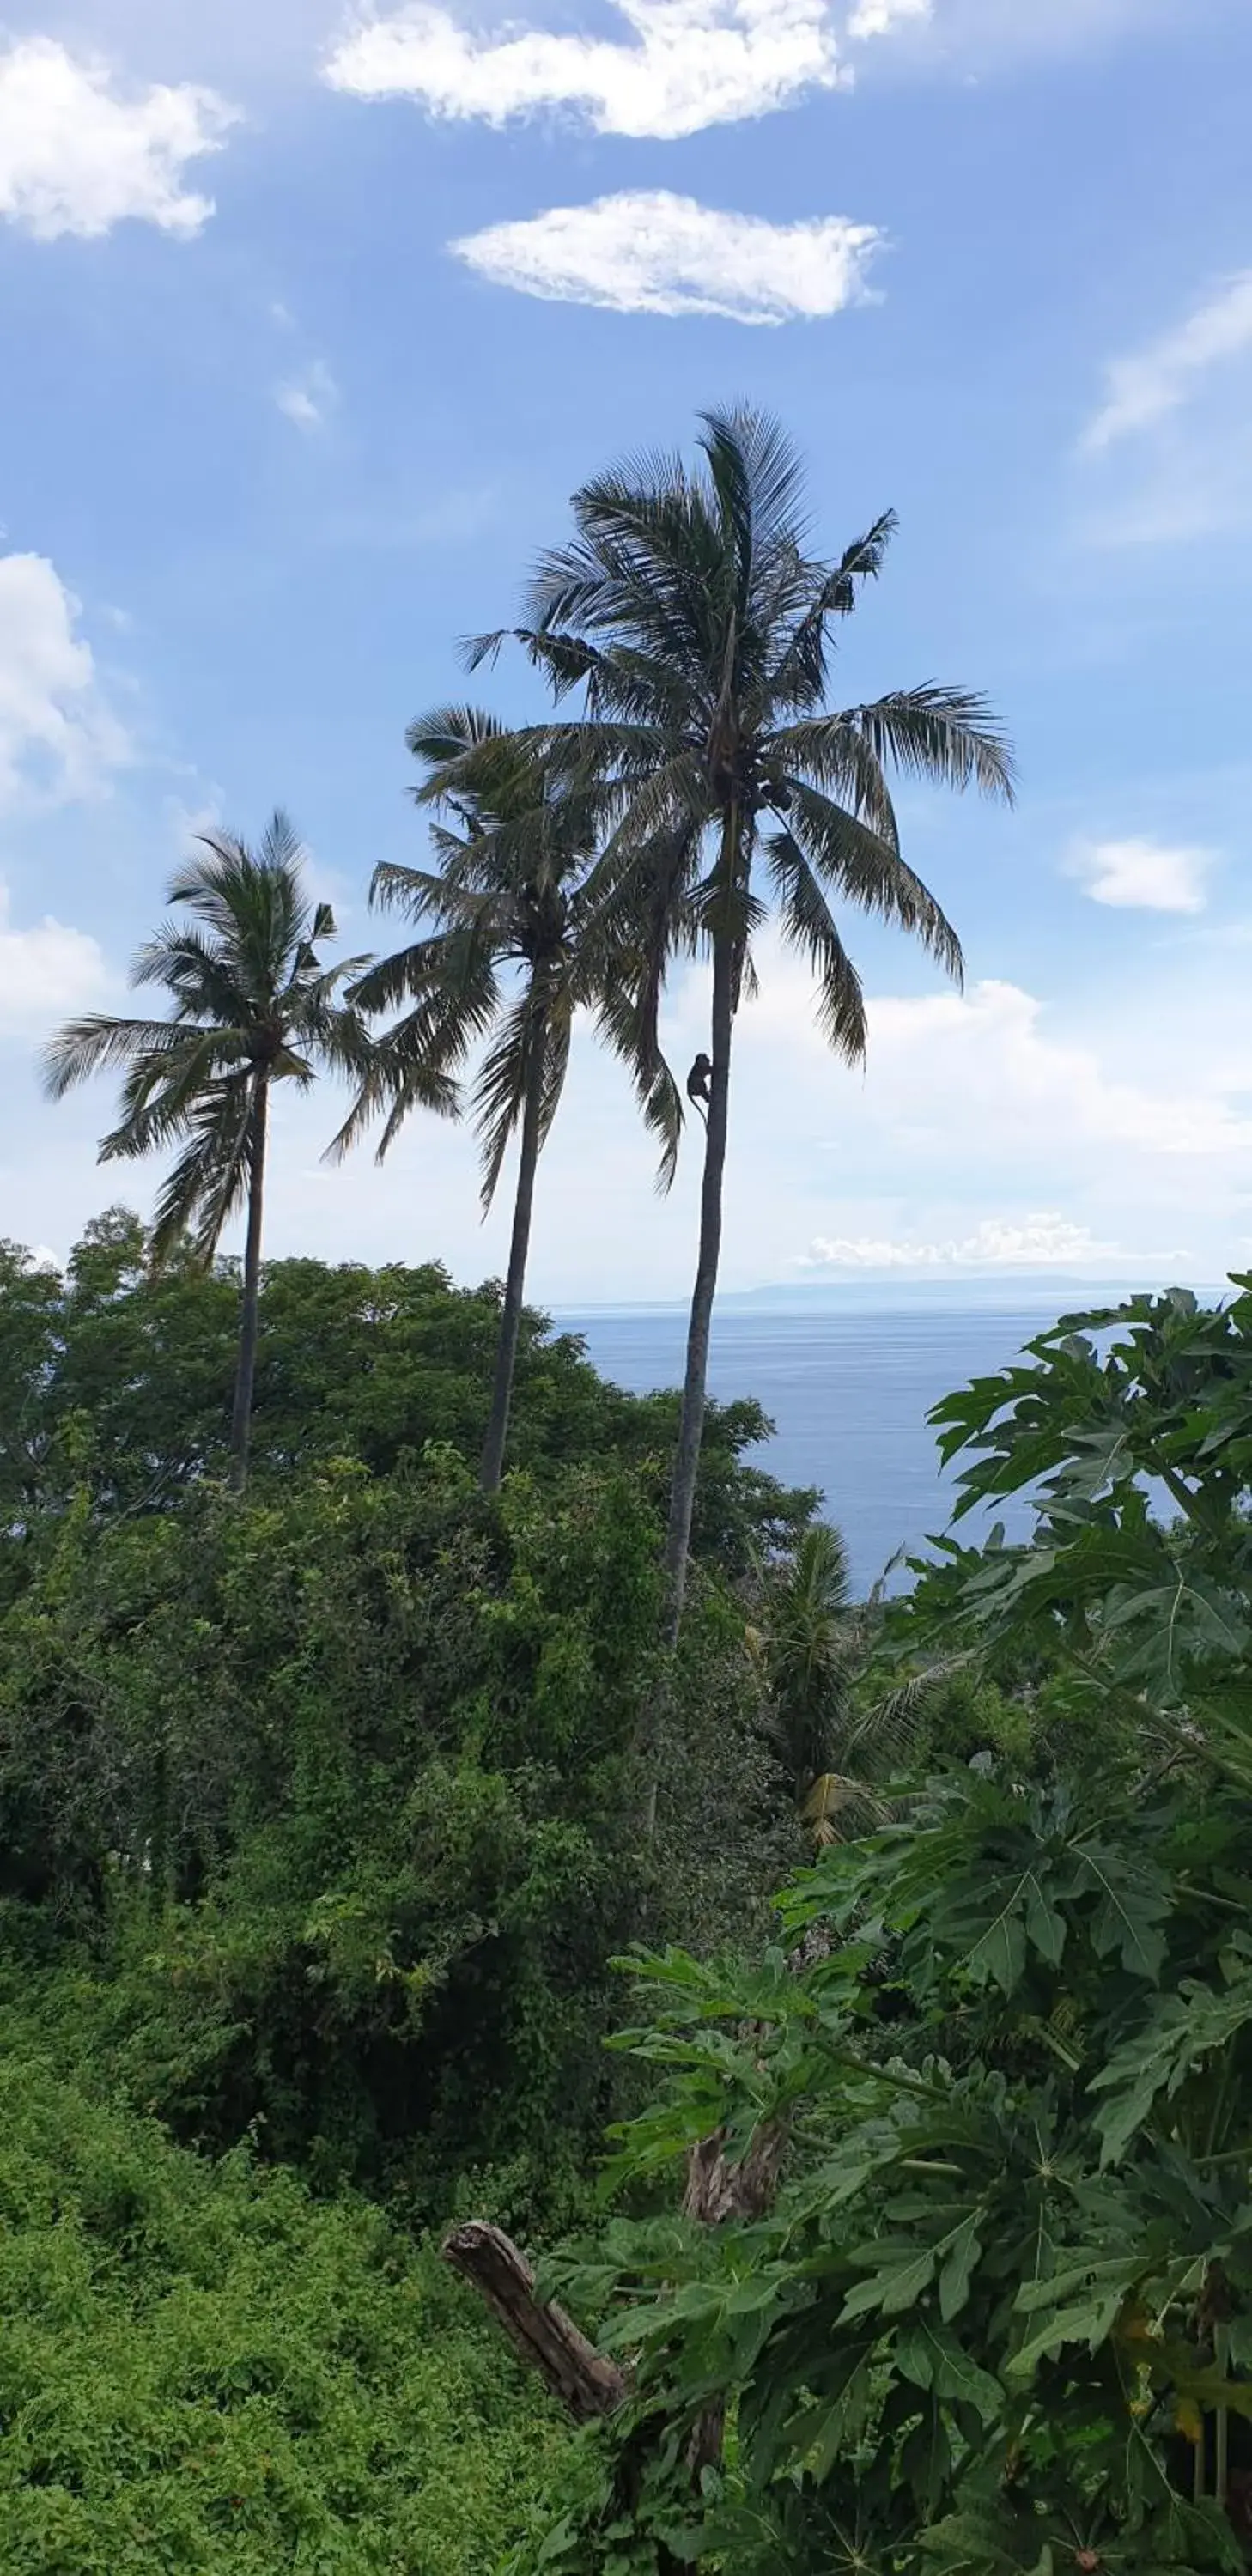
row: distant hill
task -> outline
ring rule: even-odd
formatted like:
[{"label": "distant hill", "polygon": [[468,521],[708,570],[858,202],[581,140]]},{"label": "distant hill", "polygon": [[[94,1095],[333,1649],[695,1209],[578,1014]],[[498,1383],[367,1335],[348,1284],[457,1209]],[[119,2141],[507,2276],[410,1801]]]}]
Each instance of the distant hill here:
[{"label": "distant hill", "polygon": [[[768,1283],[751,1289],[719,1291],[716,1310],[728,1319],[770,1314],[785,1315],[996,1312],[1012,1315],[1060,1315],[1121,1303],[1134,1294],[1175,1284],[1190,1286],[1203,1301],[1215,1302],[1231,1294],[1229,1282],[1147,1281],[1141,1276],[1119,1280],[1050,1272],[961,1273],[954,1270],[941,1276],[911,1277],[864,1274],[799,1282]],[[595,1313],[663,1315],[686,1311],[685,1299],[622,1301],[557,1308],[558,1321]]]},{"label": "distant hill", "polygon": [[1057,1313],[1122,1302],[1147,1288],[1160,1289],[1172,1284],[1190,1285],[1201,1298],[1212,1299],[1229,1293],[1228,1283],[1145,1281],[1143,1277],[1112,1279],[1044,1271],[1032,1272],[961,1273],[955,1270],[942,1276],[908,1277],[897,1274],[863,1274],[810,1281],[768,1284],[749,1290],[729,1292],[718,1302],[741,1310],[853,1311],[867,1307],[877,1311],[958,1311],[986,1307],[1008,1312],[1043,1306]]}]

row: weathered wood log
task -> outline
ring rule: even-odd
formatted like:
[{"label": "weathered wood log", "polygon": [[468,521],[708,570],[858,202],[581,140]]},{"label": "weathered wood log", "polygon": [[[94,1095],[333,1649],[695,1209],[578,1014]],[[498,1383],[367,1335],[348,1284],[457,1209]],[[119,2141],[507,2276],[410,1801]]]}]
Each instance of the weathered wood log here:
[{"label": "weathered wood log", "polygon": [[[599,2353],[559,2305],[537,2301],[533,2269],[507,2235],[487,2222],[470,2222],[451,2232],[442,2249],[445,2260],[477,2289],[524,2360],[534,2366],[574,2420],[583,2423],[613,2415],[629,2396],[629,2381],[616,2365]],[[711,2226],[764,2216],[773,2203],[788,2142],[785,2121],[763,2122],[738,2162],[726,2158],[726,2130],[719,2129],[690,2149],[682,2208],[688,2222]],[[719,2464],[723,2450],[725,2409],[716,2403],[697,2416],[686,2448],[686,2466],[697,2492],[705,2469]],[[655,2427],[640,2427],[617,2465],[616,2510],[634,2515],[647,2446],[656,2439]],[[658,2576],[683,2576],[678,2560],[658,2542]]]},{"label": "weathered wood log", "polygon": [[539,2371],[545,2382],[575,2421],[585,2423],[614,2413],[629,2392],[626,2377],[614,2363],[599,2352],[561,2307],[536,2298],[534,2271],[509,2236],[487,2222],[468,2222],[451,2232],[442,2246],[443,2259],[478,2291],[523,2359]]}]

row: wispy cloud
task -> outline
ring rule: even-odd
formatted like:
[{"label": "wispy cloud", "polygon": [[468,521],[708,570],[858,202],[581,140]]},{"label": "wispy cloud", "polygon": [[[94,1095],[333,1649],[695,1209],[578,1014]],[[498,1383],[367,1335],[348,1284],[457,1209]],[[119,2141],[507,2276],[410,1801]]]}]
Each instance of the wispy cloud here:
[{"label": "wispy cloud", "polygon": [[40,239],[100,236],[125,219],[143,220],[179,237],[197,234],[214,211],[212,198],[187,191],[184,180],[187,162],[218,150],[237,113],[209,89],[160,85],[130,95],[116,88],[108,66],[93,58],[78,58],[48,37],[19,40],[0,53],[0,214]]},{"label": "wispy cloud", "polygon": [[1065,861],[1065,872],[1078,880],[1091,900],[1108,907],[1194,915],[1205,908],[1214,853],[1197,846],[1160,844],[1144,838],[1077,844]]},{"label": "wispy cloud", "polygon": [[[926,1271],[1065,1267],[1121,1257],[1118,1245],[1097,1240],[1087,1226],[1074,1223],[1055,1211],[1015,1218],[985,1218],[964,1238],[933,1242],[909,1239],[843,1238],[818,1237],[796,1266],[811,1271]],[[1179,1257],[1138,1255],[1141,1260]]]},{"label": "wispy cloud", "polygon": [[708,208],[691,199],[658,191],[619,194],[582,207],[554,208],[534,218],[497,225],[451,245],[460,258],[492,281],[544,299],[582,302],[619,311],[668,315],[718,315],[753,325],[825,317],[865,297],[867,264],[882,238],[874,228],[834,216],[778,226],[752,216]]},{"label": "wispy cloud", "polygon": [[91,647],[80,631],[80,604],[65,587],[50,560],[30,553],[0,554],[0,810],[20,804],[56,803],[98,793],[132,754],[126,732],[108,705],[101,688]]},{"label": "wispy cloud", "polygon": [[555,109],[575,111],[597,132],[672,140],[720,123],[765,115],[816,89],[835,87],[842,77],[834,16],[823,0],[615,0],[626,31],[621,38],[524,28],[479,35],[444,8],[419,0],[396,14],[362,21],[335,48],[324,70],[330,86],[368,100],[407,95],[437,118],[482,120],[493,125]]},{"label": "wispy cloud", "polygon": [[852,40],[861,41],[892,34],[907,24],[928,23],[932,17],[932,0],[859,0],[848,22],[847,33]]},{"label": "wispy cloud", "polygon": [[275,389],[274,400],[281,413],[303,432],[312,433],[323,428],[339,402],[339,391],[335,378],[327,365],[320,360],[313,362],[297,376],[282,383]]},{"label": "wispy cloud", "polygon": [[1113,362],[1108,370],[1106,398],[1083,435],[1083,448],[1092,454],[1107,450],[1117,442],[1150,429],[1182,407],[1195,394],[1211,370],[1252,350],[1252,269],[1236,276],[1180,323],[1139,352]]}]

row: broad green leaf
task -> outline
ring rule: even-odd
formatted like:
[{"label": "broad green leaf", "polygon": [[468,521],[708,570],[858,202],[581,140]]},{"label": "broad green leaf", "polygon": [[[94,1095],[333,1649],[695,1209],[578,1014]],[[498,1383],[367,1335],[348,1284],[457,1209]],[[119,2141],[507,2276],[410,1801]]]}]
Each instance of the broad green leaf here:
[{"label": "broad green leaf", "polygon": [[1030,2377],[1040,2359],[1070,2343],[1084,2344],[1093,2354],[1108,2337],[1124,2303],[1125,2287],[1116,2286],[1100,2294],[1058,2309],[1041,2323],[1035,2332],[1005,2365],[1011,2379]]},{"label": "broad green leaf", "polygon": [[939,2275],[938,2291],[940,2314],[945,2324],[951,2322],[968,2302],[972,2275],[982,2252],[982,2245],[978,2230],[978,2218],[976,2213],[965,2220],[953,2239]]},{"label": "broad green leaf", "polygon": [[839,2322],[846,2323],[876,2311],[888,2318],[903,2314],[916,2303],[933,2281],[936,2264],[934,2248],[926,2247],[878,2270],[868,2279],[854,2285],[845,2298]]},{"label": "broad green leaf", "polygon": [[1000,2383],[965,2350],[950,2329],[918,2320],[898,2334],[891,2350],[896,2367],[904,2377],[941,2401],[971,2405],[986,2426],[996,2421],[1005,2404]]},{"label": "broad green leaf", "polygon": [[1023,1906],[1026,1881],[1021,1879],[992,1920],[973,1943],[968,1953],[966,1963],[969,1973],[980,1983],[995,1982],[1006,1996],[1012,1995],[1020,1981],[1025,1966],[1026,1940]]}]

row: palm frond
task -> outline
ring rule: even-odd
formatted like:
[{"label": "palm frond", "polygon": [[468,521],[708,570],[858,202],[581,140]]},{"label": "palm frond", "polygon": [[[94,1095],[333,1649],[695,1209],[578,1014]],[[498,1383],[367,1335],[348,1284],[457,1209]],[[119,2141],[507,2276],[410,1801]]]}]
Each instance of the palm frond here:
[{"label": "palm frond", "polygon": [[500,719],[474,705],[444,705],[414,720],[406,730],[406,745],[411,754],[432,766],[441,767],[460,760],[483,744],[499,742],[509,731]]},{"label": "palm frond", "polygon": [[128,1066],[121,1093],[121,1117],[116,1127],[100,1141],[99,1160],[139,1159],[172,1143],[192,1127],[198,1101],[250,1069],[247,1042],[238,1033],[180,1029],[182,1044],[176,1051],[160,1050],[135,1055]]},{"label": "palm frond", "polygon": [[445,953],[445,934],[435,933],[374,962],[350,989],[349,1003],[368,1016],[376,1016],[389,1009],[397,1009],[405,1003],[430,990],[439,977]]},{"label": "palm frond", "polygon": [[[445,1061],[440,1062],[417,1047],[407,1059],[399,1045],[393,1045],[390,1054],[376,1050],[377,1060],[364,1075],[348,1113],[321,1158],[332,1165],[341,1162],[381,1117],[384,1122],[375,1157],[381,1165],[404,1124],[415,1109],[453,1120],[462,1114],[461,1086]],[[389,1033],[392,1041],[403,1037],[403,1028]]]},{"label": "palm frond", "polygon": [[535,1049],[546,1059],[549,1033],[542,995],[528,988],[499,1016],[494,1037],[484,1055],[474,1085],[475,1120],[482,1153],[481,1201],[484,1215],[490,1210],[510,1142],[522,1119]]},{"label": "palm frond", "polygon": [[776,707],[815,705],[825,689],[828,667],[827,627],[834,617],[849,617],[856,608],[859,585],[880,575],[887,549],[898,523],[894,511],[883,514],[819,582],[801,617],[787,636],[784,647],[769,677],[770,695]]},{"label": "palm frond", "polygon": [[779,906],[784,939],[808,958],[816,976],[818,1020],[830,1046],[852,1064],[864,1060],[868,1033],[862,985],[844,946],[818,880],[794,836],[781,830],[766,843],[771,879]]},{"label": "palm frond", "polygon": [[380,1117],[384,1122],[375,1157],[382,1163],[407,1119],[416,1109],[455,1119],[461,1112],[461,1095],[457,1075],[471,1049],[491,1025],[499,1005],[499,987],[489,945],[474,937],[453,931],[385,961],[356,989],[358,1001],[366,988],[376,998],[365,1006],[380,1009],[410,997],[416,1006],[369,1044],[354,1102],[323,1158],[338,1163]]},{"label": "palm frond", "polygon": [[134,955],[129,973],[132,987],[161,986],[173,997],[181,1016],[236,1024],[247,1016],[251,998],[241,984],[238,959],[223,951],[223,945],[189,923],[168,920]]},{"label": "palm frond", "polygon": [[964,963],[960,940],[937,900],[896,849],[879,839],[835,802],[797,778],[789,783],[788,808],[792,839],[803,847],[819,875],[861,909],[905,930],[922,944],[958,983],[963,981]]},{"label": "palm frond", "polygon": [[879,840],[899,849],[898,825],[884,769],[873,748],[856,727],[842,717],[825,716],[800,720],[770,732],[762,749],[763,792],[766,800],[785,806],[793,782],[799,777],[836,801]]},{"label": "palm frond", "polygon": [[190,1141],[163,1183],[156,1202],[150,1240],[153,1257],[158,1263],[189,1233],[198,1257],[203,1261],[211,1260],[227,1222],[245,1200],[250,1173],[249,1136],[255,1088],[249,1076],[240,1076],[206,1088],[192,1112]]},{"label": "palm frond", "polygon": [[889,762],[905,774],[962,791],[973,787],[1010,805],[1015,795],[1015,761],[1005,735],[994,720],[987,700],[979,694],[926,683],[846,711],[840,720],[858,732],[884,766]]},{"label": "palm frond", "polygon": [[644,973],[632,984],[625,976],[605,986],[596,1014],[598,1032],[630,1072],[644,1124],[661,1150],[655,1185],[660,1195],[667,1195],[675,1177],[684,1120],[681,1092],[660,1048],[657,1026],[658,981],[656,975]]},{"label": "palm frond", "polygon": [[75,1085],[110,1067],[127,1065],[136,1055],[158,1055],[171,1052],[186,1042],[186,1030],[176,1023],[89,1014],[63,1025],[41,1050],[42,1083],[50,1098],[61,1099]]},{"label": "palm frond", "polygon": [[732,593],[739,626],[748,622],[759,577],[782,542],[794,556],[803,551],[804,529],[799,514],[805,474],[800,456],[776,419],[745,405],[728,412],[703,412],[700,442],[723,534],[726,591]]}]

